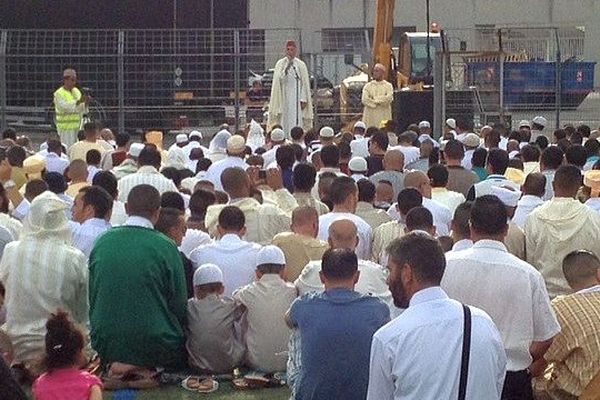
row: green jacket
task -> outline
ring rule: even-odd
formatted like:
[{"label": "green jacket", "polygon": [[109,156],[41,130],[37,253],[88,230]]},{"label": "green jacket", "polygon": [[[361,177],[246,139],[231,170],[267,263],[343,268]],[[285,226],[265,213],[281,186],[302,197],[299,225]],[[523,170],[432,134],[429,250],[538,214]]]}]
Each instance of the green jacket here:
[{"label": "green jacket", "polygon": [[185,323],[187,298],[184,271],[180,255],[174,242],[155,230],[134,226],[123,226],[109,230],[97,240],[89,258],[90,315],[92,347],[98,352],[103,364],[117,361],[140,366],[151,367],[180,368],[186,365],[185,341],[183,327]]}]

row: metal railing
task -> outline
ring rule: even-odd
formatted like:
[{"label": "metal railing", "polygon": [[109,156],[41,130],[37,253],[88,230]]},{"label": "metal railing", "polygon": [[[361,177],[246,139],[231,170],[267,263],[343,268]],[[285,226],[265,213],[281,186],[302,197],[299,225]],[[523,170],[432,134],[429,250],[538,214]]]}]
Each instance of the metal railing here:
[{"label": "metal railing", "polygon": [[[239,128],[248,117],[262,118],[263,102],[249,101],[246,95],[251,82],[274,66],[277,59],[283,57],[286,39],[294,39],[299,42],[299,31],[292,29],[251,29],[176,30],[0,30],[0,125],[43,130],[52,129],[53,117],[52,94],[61,84],[63,70],[68,67],[77,69],[80,85],[93,89],[92,117],[117,130],[158,128],[168,130],[191,126],[212,126],[227,121]],[[268,97],[268,86],[263,90]]]}]

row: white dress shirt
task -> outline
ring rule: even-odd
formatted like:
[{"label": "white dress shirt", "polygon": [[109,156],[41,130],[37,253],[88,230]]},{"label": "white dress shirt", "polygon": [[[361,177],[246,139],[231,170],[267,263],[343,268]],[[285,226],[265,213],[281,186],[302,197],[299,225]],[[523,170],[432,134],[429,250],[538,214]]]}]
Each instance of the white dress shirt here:
[{"label": "white dress shirt", "polygon": [[114,200],[110,223],[113,226],[119,226],[124,224],[127,219],[127,216],[124,203],[118,200]]},{"label": "white dress shirt", "polygon": [[97,218],[92,218],[85,221],[81,224],[77,224],[72,233],[73,242],[73,246],[81,250],[88,259],[98,237],[111,228],[111,224],[103,219]]},{"label": "white dress shirt", "polygon": [[464,239],[457,241],[453,246],[450,252],[455,252],[464,250],[469,249],[473,246],[473,241],[469,239]]},{"label": "white dress shirt", "polygon": [[516,210],[514,215],[511,221],[518,226],[523,229],[527,218],[536,208],[544,204],[544,201],[539,197],[531,195],[523,195],[519,201],[518,201]]},{"label": "white dress shirt", "polygon": [[128,217],[123,225],[126,226],[134,226],[141,227],[149,229],[154,229],[154,226],[152,222],[146,218],[138,216],[133,215]]},{"label": "white dress shirt", "polygon": [[586,201],[585,204],[587,206],[598,212],[600,212],[600,198],[596,198],[598,197],[594,198],[591,198]]},{"label": "white dress shirt", "polygon": [[123,202],[127,202],[127,198],[131,190],[136,186],[143,184],[147,184],[156,188],[161,195],[165,192],[170,191],[179,192],[173,181],[160,174],[157,169],[151,166],[141,166],[136,173],[125,176],[118,181],[119,200]]},{"label": "white dress shirt", "polygon": [[206,172],[204,179],[210,181],[214,185],[216,190],[223,191],[223,187],[221,181],[221,176],[224,170],[228,168],[234,167],[238,167],[245,170],[250,166],[241,158],[236,156],[228,156],[215,162],[210,166]]},{"label": "white dress shirt", "polygon": [[370,259],[373,235],[371,226],[365,221],[355,214],[343,212],[332,212],[319,216],[319,228],[318,237],[320,240],[327,241],[329,236],[329,226],[335,221],[345,219],[352,221],[356,225],[358,233],[359,241],[358,245],[356,248],[356,253],[359,259]]},{"label": "white dress shirt", "polygon": [[[399,316],[378,330],[374,335],[371,350],[371,357],[367,400],[425,400],[454,399],[458,398],[464,323],[463,309],[460,303],[449,298],[440,287],[430,287],[422,290],[413,295],[407,309]],[[472,317],[471,334],[471,345],[466,393],[466,399],[475,400],[500,400],[505,376],[506,356],[503,349],[500,335],[489,316],[483,311],[474,307],[470,307]]]},{"label": "white dress shirt", "polygon": [[501,175],[492,174],[488,176],[485,180],[479,182],[474,185],[475,195],[476,198],[480,197],[484,195],[489,195],[494,193],[492,187],[499,187],[506,186],[518,191],[520,190],[520,186]]},{"label": "white dress shirt", "polygon": [[[433,217],[433,221],[436,231],[437,236],[444,236],[449,235],[453,216],[452,212],[448,208],[434,200],[423,197],[422,202],[422,206],[428,209],[431,213]],[[401,217],[400,213],[397,208],[397,203],[393,203],[390,207],[387,212],[391,217],[399,221],[400,221]]]},{"label": "white dress shirt", "polygon": [[63,174],[65,170],[70,164],[68,158],[64,158],[60,156],[53,152],[49,152],[45,155],[46,161],[46,172],[57,172]]},{"label": "white dress shirt", "polygon": [[282,145],[277,144],[267,151],[261,155],[264,161],[263,165],[265,169],[266,168],[269,167],[271,163],[276,163],[276,153],[277,149]]},{"label": "white dress shirt", "polygon": [[223,282],[225,289],[224,296],[231,296],[235,290],[249,284],[254,281],[255,276],[257,252],[262,248],[258,244],[245,241],[234,234],[226,234],[219,240],[210,244],[199,246],[191,252],[189,257],[193,264],[195,269],[206,263],[214,263],[223,271]]},{"label": "white dress shirt", "polygon": [[451,298],[481,308],[489,314],[501,333],[508,360],[507,371],[520,371],[529,367],[532,361],[529,347],[533,341],[544,341],[554,337],[561,330],[553,310],[542,275],[531,265],[509,253],[503,243],[490,240],[480,240],[469,249],[463,251],[446,253],[447,264],[441,285]]},{"label": "white dress shirt", "polygon": [[465,169],[470,170],[472,169],[472,160],[473,154],[475,150],[474,149],[470,149],[465,151],[463,161],[462,159],[461,164]]}]

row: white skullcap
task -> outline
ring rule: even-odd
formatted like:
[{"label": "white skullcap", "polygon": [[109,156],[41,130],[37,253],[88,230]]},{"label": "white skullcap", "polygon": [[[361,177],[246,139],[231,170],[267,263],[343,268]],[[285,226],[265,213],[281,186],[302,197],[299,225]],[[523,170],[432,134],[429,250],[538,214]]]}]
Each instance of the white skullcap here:
[{"label": "white skullcap", "polygon": [[193,285],[196,286],[212,283],[223,283],[223,274],[221,270],[216,264],[207,263],[202,265],[194,272],[193,279]]},{"label": "white skullcap", "polygon": [[367,128],[366,124],[362,121],[358,121],[354,124],[354,128],[360,128],[364,130],[368,129]]},{"label": "white skullcap", "polygon": [[423,120],[425,121],[421,121],[418,125],[419,128],[430,128],[431,126],[429,121]]},{"label": "white skullcap", "polygon": [[267,245],[262,248],[257,254],[257,266],[265,264],[273,264],[285,266],[286,262],[285,256],[283,252],[279,247],[272,245]]},{"label": "white skullcap", "polygon": [[464,146],[469,147],[476,147],[480,146],[481,142],[479,137],[477,134],[473,133],[469,133],[463,138],[462,142]]},{"label": "white skullcap", "polygon": [[63,71],[63,78],[70,77],[76,77],[76,71],[74,69],[68,68]]},{"label": "white skullcap", "polygon": [[320,137],[329,138],[333,138],[335,135],[334,129],[328,126],[325,126],[321,128],[319,134]]},{"label": "white skullcap", "polygon": [[349,161],[348,166],[349,170],[353,172],[365,172],[368,170],[367,161],[362,157],[354,157]]},{"label": "white skullcap", "polygon": [[24,234],[28,235],[37,236],[46,234],[50,236],[61,235],[65,238],[69,238],[70,228],[65,212],[70,206],[55,194],[49,191],[46,191],[36,197],[31,203],[29,211],[24,222]]},{"label": "white skullcap", "polygon": [[517,190],[512,190],[506,187],[492,186],[492,194],[498,197],[506,207],[516,207],[520,198],[522,193]]},{"label": "white skullcap", "polygon": [[535,116],[537,117],[533,118],[532,122],[538,125],[540,125],[544,127],[546,126],[548,122],[546,118],[542,116]]},{"label": "white skullcap", "polygon": [[274,141],[281,141],[285,140],[285,134],[283,130],[279,128],[276,128],[271,131],[271,140]]},{"label": "white skullcap", "polygon": [[139,157],[139,156],[141,152],[144,148],[145,147],[144,144],[140,143],[132,143],[129,148],[128,153],[131,157],[135,157],[135,158]]},{"label": "white skullcap", "polygon": [[446,125],[453,129],[456,129],[456,120],[452,118],[448,118],[446,121]]},{"label": "white skullcap", "polygon": [[202,139],[203,137],[202,133],[200,131],[194,130],[190,132],[189,136],[190,138],[195,137]]},{"label": "white skullcap", "polygon": [[181,133],[176,135],[176,143],[186,143],[188,140],[188,138],[186,134],[185,133]]},{"label": "white skullcap", "polygon": [[531,128],[531,125],[529,121],[527,120],[521,120],[519,123],[518,128],[524,127]]},{"label": "white skullcap", "polygon": [[227,151],[229,154],[236,155],[240,154],[244,152],[246,148],[245,145],[245,138],[239,135],[232,135],[227,141]]}]

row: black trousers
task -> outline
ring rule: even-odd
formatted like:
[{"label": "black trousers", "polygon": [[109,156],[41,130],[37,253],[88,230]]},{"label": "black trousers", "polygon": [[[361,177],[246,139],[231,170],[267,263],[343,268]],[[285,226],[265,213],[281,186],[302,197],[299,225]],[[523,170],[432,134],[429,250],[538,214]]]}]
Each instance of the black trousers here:
[{"label": "black trousers", "polygon": [[503,400],[533,400],[533,391],[532,387],[531,376],[527,370],[523,370],[519,371],[508,371],[506,375],[501,398]]}]

